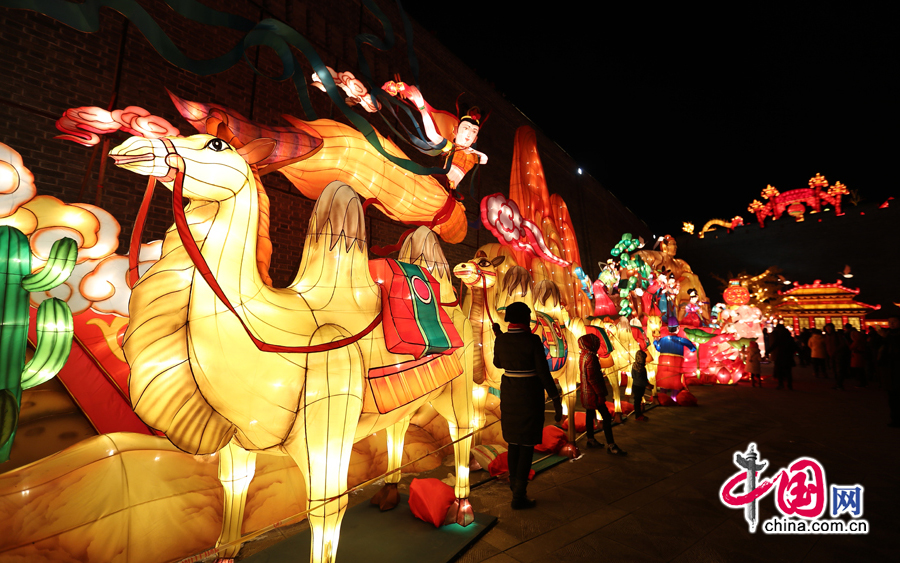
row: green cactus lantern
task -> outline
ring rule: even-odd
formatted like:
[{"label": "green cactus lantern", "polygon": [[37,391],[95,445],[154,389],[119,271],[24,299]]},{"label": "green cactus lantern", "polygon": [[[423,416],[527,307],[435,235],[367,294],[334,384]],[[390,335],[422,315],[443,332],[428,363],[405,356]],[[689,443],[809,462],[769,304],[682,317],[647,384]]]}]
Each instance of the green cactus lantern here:
[{"label": "green cactus lantern", "polygon": [[29,327],[29,293],[47,291],[65,282],[74,269],[77,253],[77,243],[69,238],[62,238],[53,244],[47,264],[38,272],[31,274],[32,255],[27,237],[14,227],[0,225],[0,463],[8,460],[18,421],[22,391],[43,383],[56,375],[68,359],[73,336],[73,317],[68,305],[59,299],[51,298],[41,303],[37,312],[36,327],[37,341],[34,356],[26,363],[27,336]]}]

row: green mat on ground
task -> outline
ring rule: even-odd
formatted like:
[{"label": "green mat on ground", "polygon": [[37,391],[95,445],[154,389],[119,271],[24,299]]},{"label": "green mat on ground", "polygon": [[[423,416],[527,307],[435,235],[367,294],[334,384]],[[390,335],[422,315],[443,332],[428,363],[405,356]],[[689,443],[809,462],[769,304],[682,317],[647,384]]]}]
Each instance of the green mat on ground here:
[{"label": "green mat on ground", "polygon": [[[535,452],[533,456],[532,468],[536,474],[548,469],[568,459],[567,457],[558,455]],[[484,470],[476,471],[470,474],[470,483],[473,488],[483,485],[498,478],[490,475],[485,468]]]},{"label": "green mat on ground", "polygon": [[[398,507],[384,513],[366,501],[347,510],[343,519],[337,555],[337,561],[345,563],[445,563],[455,558],[464,548],[484,534],[496,522],[496,517],[486,514],[475,514],[475,522],[466,527],[453,524],[437,528],[413,516],[408,505],[408,496],[401,495]],[[305,561],[310,551],[310,533],[308,529],[241,561],[248,563],[275,563]]]},{"label": "green mat on ground", "polygon": [[532,468],[536,473],[539,473],[569,459],[568,457],[550,454],[544,454],[535,452],[533,457]]}]

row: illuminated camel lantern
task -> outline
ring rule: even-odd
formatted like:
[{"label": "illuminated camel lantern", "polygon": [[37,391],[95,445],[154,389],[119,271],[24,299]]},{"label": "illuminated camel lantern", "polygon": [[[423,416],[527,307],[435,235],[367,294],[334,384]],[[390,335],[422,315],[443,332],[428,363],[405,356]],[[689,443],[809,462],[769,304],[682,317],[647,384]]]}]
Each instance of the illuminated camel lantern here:
[{"label": "illuminated camel lantern", "polygon": [[[477,251],[474,259],[454,267],[454,272],[469,288],[461,307],[472,323],[476,349],[473,367],[476,384],[499,388],[503,371],[493,366],[493,349],[495,338],[490,325],[495,322],[505,327],[502,310],[513,302],[524,302],[532,308],[553,359],[559,367],[551,372],[566,394],[565,412],[574,412],[578,394],[573,392],[580,378],[577,362],[572,356],[577,348],[577,339],[587,333],[589,326],[603,329],[609,337],[613,348],[612,356],[613,364],[603,370],[613,391],[614,415],[618,421],[622,416],[622,392],[630,393],[630,367],[640,346],[634,338],[631,327],[626,319],[577,318],[569,319],[554,282],[545,279],[534,284],[528,271],[517,265],[508,248],[497,244],[487,244]],[[476,390],[475,409],[479,427],[484,424],[484,393]],[[622,389],[621,372],[625,371],[627,382]],[[570,426],[570,441],[574,441],[574,424]],[[564,351],[567,361],[561,366]]]},{"label": "illuminated camel lantern", "polygon": [[[495,367],[493,361],[495,337],[491,326],[495,322],[506,328],[503,310],[513,302],[522,302],[528,305],[550,352],[548,359],[552,376],[559,381],[566,399],[564,403],[567,412],[575,412],[576,393],[567,393],[575,389],[579,378],[577,360],[572,358],[577,346],[575,337],[565,326],[568,319],[556,284],[550,280],[543,280],[534,285],[530,272],[517,265],[508,247],[493,243],[480,248],[473,259],[455,266],[452,272],[469,288],[462,302],[462,310],[472,324],[475,347],[473,371],[476,384],[500,389],[503,370]],[[476,394],[475,409],[479,428],[485,423],[484,402],[486,394],[480,391]]]},{"label": "illuminated camel lantern", "polygon": [[631,368],[637,351],[642,348],[634,337],[632,328],[627,318],[621,316],[615,323],[612,320],[602,323],[613,345],[612,356],[615,364],[604,371],[613,393],[614,413],[614,420],[620,421],[623,415],[622,402],[622,394],[630,395],[632,385]]},{"label": "illuminated camel lantern", "polygon": [[[388,352],[387,327],[377,331],[382,313],[382,291],[376,281],[386,273],[385,261],[368,262],[364,216],[360,197],[344,183],[332,182],[322,192],[313,211],[299,271],[290,287],[276,290],[262,280],[258,245],[265,222],[260,218],[259,184],[253,168],[271,154],[273,140],[255,140],[237,149],[210,134],[185,138],[148,139],[133,137],[110,153],[118,165],[139,174],[156,177],[174,193],[175,226],[167,232],[160,260],[136,282],[129,305],[130,321],[123,348],[131,370],[129,385],[133,409],[150,426],[165,432],[171,441],[188,453],[207,454],[224,449],[222,471],[234,474],[232,490],[226,487],[226,520],[230,504],[240,507],[253,471],[253,451],[289,454],[305,476],[312,538],[310,560],[316,563],[335,560],[341,520],[347,505],[347,473],[353,441],[381,429],[388,429],[391,470],[399,467],[404,433],[409,416],[428,401],[448,420],[453,441],[470,432],[473,417],[471,377],[460,376],[466,368],[464,351],[429,352],[416,356]],[[469,438],[457,443],[456,503],[447,517],[464,525],[472,521],[468,480]],[[417,298],[435,300],[418,276],[411,283]],[[399,472],[389,475],[386,498],[399,479]],[[181,191],[190,202],[182,214]],[[233,526],[239,536],[240,517]]]}]

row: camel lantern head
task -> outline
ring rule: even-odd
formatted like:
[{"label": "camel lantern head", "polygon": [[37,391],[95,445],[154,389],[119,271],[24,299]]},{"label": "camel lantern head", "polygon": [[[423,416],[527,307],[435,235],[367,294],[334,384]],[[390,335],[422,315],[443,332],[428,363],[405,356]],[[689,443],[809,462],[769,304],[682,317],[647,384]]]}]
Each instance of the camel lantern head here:
[{"label": "camel lantern head", "polygon": [[483,252],[479,251],[473,259],[457,265],[453,268],[453,274],[469,287],[479,287],[487,289],[493,287],[497,281],[497,273],[496,268],[505,261],[505,256],[497,256],[493,260],[489,260]]},{"label": "camel lantern head", "polygon": [[190,165],[190,174],[184,178],[184,195],[192,200],[207,201],[222,201],[233,197],[240,191],[253,186],[251,165],[266,159],[275,147],[275,141],[270,139],[258,139],[240,148],[236,148],[220,138],[205,134],[198,134],[187,138],[169,137],[155,139],[132,137],[109,153],[117,166],[141,175],[155,177],[171,191],[177,170],[184,170],[186,164]]}]

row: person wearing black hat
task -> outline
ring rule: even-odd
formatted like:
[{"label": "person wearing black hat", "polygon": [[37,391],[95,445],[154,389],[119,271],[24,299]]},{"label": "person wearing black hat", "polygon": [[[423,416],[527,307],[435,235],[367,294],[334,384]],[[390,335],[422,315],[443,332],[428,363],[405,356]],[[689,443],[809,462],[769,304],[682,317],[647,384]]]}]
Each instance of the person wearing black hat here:
[{"label": "person wearing black hat", "polygon": [[510,476],[510,486],[513,492],[511,507],[516,510],[535,507],[536,501],[527,498],[526,491],[535,445],[541,443],[544,424],[544,390],[553,401],[556,422],[562,420],[562,406],[559,392],[549,370],[544,347],[540,337],[531,332],[531,310],[526,304],[518,302],[506,307],[505,320],[509,324],[507,333],[499,332],[494,345],[494,365],[505,371],[501,381],[500,405],[501,413],[501,427],[504,440],[508,443],[508,460]]}]

